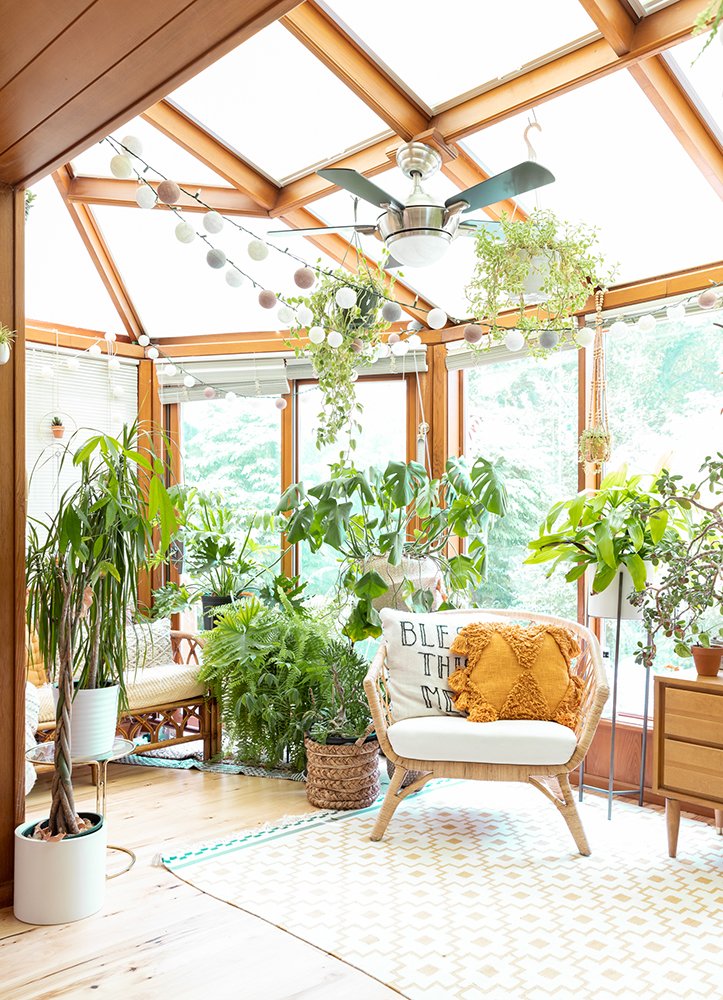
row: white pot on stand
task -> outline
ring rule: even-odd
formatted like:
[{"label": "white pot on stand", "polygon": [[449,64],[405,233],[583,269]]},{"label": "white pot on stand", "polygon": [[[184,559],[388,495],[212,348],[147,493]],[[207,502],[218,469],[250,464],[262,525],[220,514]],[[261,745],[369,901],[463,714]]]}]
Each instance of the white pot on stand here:
[{"label": "white pot on stand", "polygon": [[[71,728],[71,754],[73,758],[87,757],[92,758],[108,753],[112,748],[117,726],[119,693],[119,685],[114,685],[109,687],[76,690],[72,705]],[[57,711],[58,689],[54,686],[53,693]]]},{"label": "white pot on stand", "polygon": [[30,924],[59,924],[82,919],[98,911],[104,904],[107,832],[104,819],[96,814],[82,813],[86,817],[92,817],[97,824],[90,831],[55,842],[34,840],[25,835],[34,829],[36,822],[24,823],[15,829],[14,914],[17,919]]},{"label": "white pot on stand", "polygon": [[[595,574],[589,573],[590,584],[589,588],[588,609],[589,616],[617,620],[617,613],[620,576],[622,572],[622,585],[621,620],[642,620],[642,608],[633,607],[627,598],[635,589],[630,573],[625,565],[621,564],[613,579],[606,589],[597,594],[592,592],[592,580]],[[651,563],[646,563],[646,576],[648,580],[652,579],[654,569]]]}]

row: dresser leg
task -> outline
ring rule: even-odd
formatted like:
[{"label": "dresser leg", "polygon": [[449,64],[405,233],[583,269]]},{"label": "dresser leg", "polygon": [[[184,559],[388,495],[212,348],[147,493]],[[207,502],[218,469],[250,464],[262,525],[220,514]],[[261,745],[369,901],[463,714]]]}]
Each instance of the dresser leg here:
[{"label": "dresser leg", "polygon": [[677,853],[677,845],[680,817],[680,804],[679,800],[675,799],[666,798],[666,815],[669,857],[675,858]]},{"label": "dresser leg", "polygon": [[719,835],[723,835],[723,809],[714,809],[715,817],[715,823],[716,833]]}]

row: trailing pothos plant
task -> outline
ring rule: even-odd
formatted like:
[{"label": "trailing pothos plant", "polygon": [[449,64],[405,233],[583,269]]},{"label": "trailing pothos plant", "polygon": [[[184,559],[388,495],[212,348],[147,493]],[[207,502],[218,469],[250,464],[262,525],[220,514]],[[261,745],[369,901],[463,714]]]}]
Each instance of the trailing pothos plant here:
[{"label": "trailing pothos plant", "polygon": [[[581,307],[596,287],[608,285],[615,272],[607,269],[602,255],[596,251],[597,235],[595,228],[560,221],[550,210],[536,210],[526,219],[513,220],[502,212],[499,229],[480,229],[475,238],[476,267],[466,291],[476,322],[488,328],[489,336],[478,350],[488,350],[493,343],[503,342],[511,327],[498,324],[498,316],[504,310],[516,308],[515,326],[524,333],[533,354],[549,354],[538,342],[539,334],[545,330],[569,332],[571,339],[575,338],[574,312]],[[533,308],[525,304],[525,284],[529,275],[539,273],[544,301]]]},{"label": "trailing pothos plant", "polygon": [[709,30],[707,39],[696,59],[702,54],[718,33],[723,19],[723,0],[712,0],[704,10],[697,16],[693,33],[694,36]]},{"label": "trailing pothos plant", "polygon": [[[290,514],[287,532],[288,544],[307,541],[312,553],[327,545],[341,556],[339,587],[350,597],[352,608],[343,630],[352,640],[381,635],[381,619],[372,602],[388,592],[389,584],[369,564],[374,556],[386,556],[390,566],[399,566],[405,557],[416,559],[432,558],[441,569],[451,601],[484,578],[486,572],[487,532],[490,515],[504,516],[507,508],[507,492],[496,466],[480,456],[469,470],[463,458],[451,458],[442,477],[433,480],[421,464],[391,461],[384,470],[371,467],[366,473],[344,463],[331,464],[329,480],[306,489],[302,482],[291,485],[283,494],[276,511]],[[418,587],[406,577],[400,594],[414,610],[431,610],[435,593]],[[467,551],[450,555],[450,541],[456,536],[467,541]]]},{"label": "trailing pothos plant", "polygon": [[[380,307],[390,295],[394,279],[378,268],[371,268],[363,256],[357,255],[358,271],[353,277],[345,267],[322,275],[311,295],[292,298],[287,301],[293,308],[307,307],[313,314],[313,321],[303,328],[297,319],[290,329],[291,335],[289,346],[293,347],[296,355],[308,358],[314,366],[323,400],[323,408],[318,417],[316,445],[321,448],[335,443],[342,429],[348,431],[352,450],[356,444],[356,436],[361,429],[357,416],[363,409],[356,399],[355,384],[357,366],[371,364],[382,341],[381,335],[391,325],[381,316]],[[340,308],[335,297],[342,288],[356,295],[356,303],[351,308]],[[315,327],[324,331],[324,338],[318,344],[311,341],[303,345],[298,342],[304,332]],[[342,336],[342,343],[336,347],[329,344],[328,337],[333,331]],[[385,280],[392,282],[385,287]]]}]

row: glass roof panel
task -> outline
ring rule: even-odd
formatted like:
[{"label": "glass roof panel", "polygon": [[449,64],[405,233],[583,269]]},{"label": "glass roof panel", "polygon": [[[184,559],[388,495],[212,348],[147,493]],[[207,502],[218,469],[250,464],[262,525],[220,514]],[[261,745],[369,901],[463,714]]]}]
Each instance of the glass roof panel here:
[{"label": "glass roof panel", "polygon": [[[517,70],[522,66],[597,30],[594,23],[577,0],[517,0],[513,9],[498,0],[448,0],[441,6],[437,0],[366,0],[329,0],[333,12],[419,97],[433,107]],[[437,37],[437,45],[430,48],[430,39]],[[453,34],[449,38],[444,31],[445,24]]]},{"label": "glass roof panel", "polygon": [[[142,158],[156,171],[181,183],[205,183],[210,185],[230,187],[229,183],[149,123],[139,117],[110,134],[119,141],[131,134],[143,142]],[[115,152],[107,142],[103,141],[92,146],[72,161],[76,174],[111,177],[110,161]],[[150,177],[155,178],[154,172]]]},{"label": "glass roof panel", "polygon": [[701,55],[701,50],[705,42],[705,36],[697,36],[677,46],[665,56],[700,109],[707,116],[709,123],[718,134],[719,141],[723,141],[723,92],[721,88],[721,64],[723,60],[723,30],[710,44]]},{"label": "glass roof panel", "polygon": [[[557,181],[539,190],[539,203],[570,222],[581,221],[599,228],[599,246],[610,264],[620,263],[618,282],[630,281],[708,263],[720,258],[720,233],[723,222],[723,204],[630,75],[621,71],[539,106],[535,112],[542,131],[529,134],[541,163],[551,170]],[[465,143],[488,169],[498,171],[515,164],[527,156],[522,134],[530,118],[526,112],[465,139]],[[535,193],[525,197],[534,205]]]},{"label": "glass roof panel", "polygon": [[[97,206],[94,210],[120,272],[150,337],[276,330],[289,327],[278,320],[276,309],[266,310],[257,303],[260,288],[268,288],[283,296],[299,295],[299,290],[293,282],[293,272],[305,262],[315,264],[321,257],[320,267],[335,269],[338,265],[302,237],[274,239],[274,245],[297,256],[300,261],[271,248],[265,261],[253,262],[245,249],[253,236],[236,230],[228,220],[222,233],[210,238],[210,244],[221,249],[248,276],[240,288],[231,288],[224,279],[225,269],[215,270],[208,266],[205,259],[209,246],[197,237],[191,244],[183,245],[175,238],[174,231],[177,221],[173,214],[165,211]],[[279,220],[237,219],[240,224],[248,223],[250,233],[263,238],[268,230],[287,229]],[[203,232],[200,215],[187,213],[184,217],[198,233]],[[249,278],[253,278],[262,287],[255,290]]]},{"label": "glass roof panel", "polygon": [[389,131],[388,126],[281,25],[275,23],[262,30],[173,93],[170,97],[245,157],[279,180],[335,156],[369,138]]},{"label": "glass roof panel", "polygon": [[26,226],[25,272],[26,316],[31,319],[107,332],[124,332],[121,320],[111,300],[51,177],[47,177],[33,186],[32,191],[36,197],[30,209]]}]

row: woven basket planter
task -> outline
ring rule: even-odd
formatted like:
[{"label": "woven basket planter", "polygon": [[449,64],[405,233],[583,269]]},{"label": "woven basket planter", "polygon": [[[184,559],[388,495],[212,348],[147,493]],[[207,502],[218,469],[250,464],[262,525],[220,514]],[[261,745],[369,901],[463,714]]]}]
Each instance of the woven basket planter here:
[{"label": "woven basket planter", "polygon": [[375,738],[358,746],[354,742],[341,744],[318,744],[306,735],[305,740],[307,755],[307,771],[306,792],[309,803],[320,808],[349,810],[368,807],[377,799],[380,787],[379,764],[379,743]]}]

